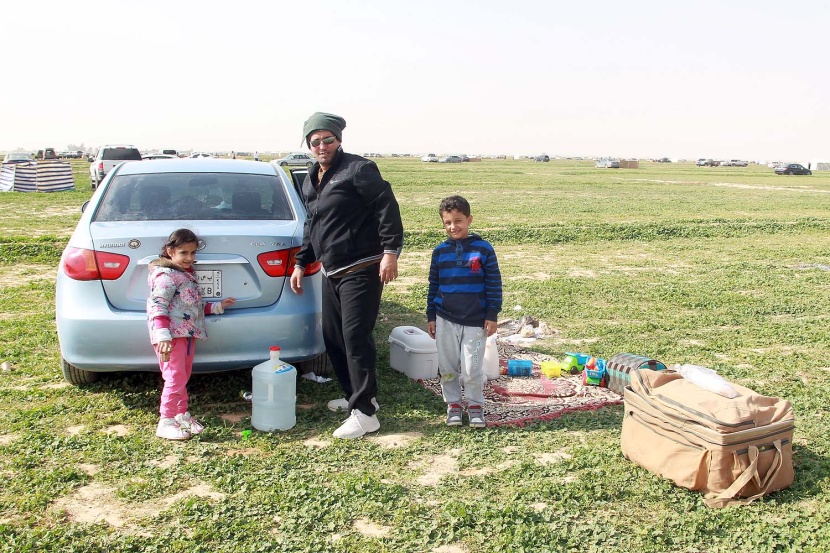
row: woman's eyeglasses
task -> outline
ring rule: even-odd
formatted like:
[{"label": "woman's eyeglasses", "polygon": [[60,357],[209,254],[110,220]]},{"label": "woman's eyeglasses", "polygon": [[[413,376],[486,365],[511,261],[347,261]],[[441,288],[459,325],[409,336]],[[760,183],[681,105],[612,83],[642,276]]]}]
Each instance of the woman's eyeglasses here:
[{"label": "woman's eyeglasses", "polygon": [[313,147],[318,147],[322,143],[327,145],[331,145],[337,140],[335,136],[331,136],[321,139],[317,138],[310,141],[310,145]]}]

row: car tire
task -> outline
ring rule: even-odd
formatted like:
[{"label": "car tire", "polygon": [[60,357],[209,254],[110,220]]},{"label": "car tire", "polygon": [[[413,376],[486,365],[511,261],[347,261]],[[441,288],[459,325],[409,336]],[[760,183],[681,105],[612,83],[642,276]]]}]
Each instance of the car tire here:
[{"label": "car tire", "polygon": [[785,171],[784,174],[790,176],[793,174],[792,171],[788,170],[789,171]]},{"label": "car tire", "polygon": [[334,371],[327,354],[324,353],[316,357],[305,361],[297,363],[297,367],[299,374],[305,374],[313,372],[318,376],[334,376]]},{"label": "car tire", "polygon": [[97,183],[95,179],[91,177],[90,181],[90,185],[92,190],[94,191],[97,187]]},{"label": "car tire", "polygon": [[812,173],[809,169],[806,174],[807,175],[812,175]]},{"label": "car tire", "polygon": [[307,168],[311,168],[313,166],[313,162],[307,162],[306,165]]},{"label": "car tire", "polygon": [[69,364],[65,359],[61,358],[62,371],[65,379],[68,383],[78,386],[90,384],[98,380],[99,374],[95,372],[87,371],[79,369],[73,365]]},{"label": "car tire", "polygon": [[285,162],[281,162],[278,164],[282,167],[288,166],[287,165],[287,163]]}]

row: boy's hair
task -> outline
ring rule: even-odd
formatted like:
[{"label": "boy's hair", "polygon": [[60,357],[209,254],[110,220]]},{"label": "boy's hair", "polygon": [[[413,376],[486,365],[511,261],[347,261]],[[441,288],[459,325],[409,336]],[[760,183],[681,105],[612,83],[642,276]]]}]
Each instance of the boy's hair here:
[{"label": "boy's hair", "polygon": [[467,217],[471,216],[471,210],[469,202],[463,197],[455,195],[443,199],[439,206],[439,215],[443,215],[443,213],[449,212],[455,210],[459,211]]},{"label": "boy's hair", "polygon": [[175,230],[169,237],[167,241],[162,248],[160,256],[169,259],[171,259],[167,252],[167,248],[177,248],[188,243],[199,243],[198,237],[196,235],[191,229],[182,228],[181,229]]}]

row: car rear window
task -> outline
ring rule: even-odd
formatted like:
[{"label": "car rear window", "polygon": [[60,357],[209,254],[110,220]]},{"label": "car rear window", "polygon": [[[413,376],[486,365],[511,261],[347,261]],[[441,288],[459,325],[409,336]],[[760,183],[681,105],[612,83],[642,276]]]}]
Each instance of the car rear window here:
[{"label": "car rear window", "polygon": [[233,173],[154,173],[156,174],[116,175],[106,188],[93,220],[98,222],[121,221],[185,220],[189,219],[206,220],[294,220],[294,215],[281,182],[277,176]]},{"label": "car rear window", "polygon": [[141,155],[139,150],[134,148],[108,148],[103,151],[102,160],[121,161],[142,160]]}]

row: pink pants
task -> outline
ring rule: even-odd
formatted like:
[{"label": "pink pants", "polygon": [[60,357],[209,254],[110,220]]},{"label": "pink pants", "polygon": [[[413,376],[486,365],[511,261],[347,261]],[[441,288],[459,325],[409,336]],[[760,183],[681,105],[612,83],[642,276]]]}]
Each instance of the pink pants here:
[{"label": "pink pants", "polygon": [[[188,411],[188,397],[186,386],[191,375],[195,349],[195,340],[191,338],[173,338],[172,343],[172,349],[169,361],[162,361],[159,357],[159,363],[164,384],[161,396],[160,415],[165,418],[171,418]],[[154,345],[158,358],[158,346]]]}]

